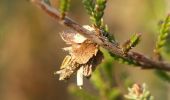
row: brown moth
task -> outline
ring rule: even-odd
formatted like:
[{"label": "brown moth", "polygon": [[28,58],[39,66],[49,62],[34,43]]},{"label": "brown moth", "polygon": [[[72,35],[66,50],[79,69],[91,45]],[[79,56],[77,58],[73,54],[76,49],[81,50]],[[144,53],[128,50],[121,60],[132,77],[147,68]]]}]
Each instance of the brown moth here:
[{"label": "brown moth", "polygon": [[61,66],[59,71],[56,72],[56,74],[60,74],[59,80],[66,80],[70,78],[73,73],[75,73],[76,69],[77,71],[79,67],[80,69],[80,64],[76,63],[73,58],[69,55],[67,55],[64,59]]},{"label": "brown moth", "polygon": [[[59,71],[58,71],[55,73],[60,75],[59,80],[66,80],[70,78],[73,74],[77,72],[77,84],[78,86],[82,86],[83,84],[83,76],[89,78],[97,65],[102,61],[103,56],[99,49],[99,46],[78,33],[74,31],[66,31],[68,32],[63,32],[60,34],[62,39],[68,44],[71,46],[69,47],[63,48],[64,50],[69,52],[69,55],[66,56],[63,61]],[[95,30],[91,27],[86,25],[87,26],[82,26],[85,28],[89,30],[89,31],[93,31]]]}]

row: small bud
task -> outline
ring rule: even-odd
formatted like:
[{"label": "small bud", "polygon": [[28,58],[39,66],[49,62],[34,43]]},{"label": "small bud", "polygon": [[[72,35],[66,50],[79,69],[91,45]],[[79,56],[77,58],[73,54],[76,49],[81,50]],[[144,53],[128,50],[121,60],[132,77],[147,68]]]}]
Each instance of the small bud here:
[{"label": "small bud", "polygon": [[132,89],[137,96],[140,96],[138,95],[142,94],[143,88],[138,84],[134,84],[132,88]]}]

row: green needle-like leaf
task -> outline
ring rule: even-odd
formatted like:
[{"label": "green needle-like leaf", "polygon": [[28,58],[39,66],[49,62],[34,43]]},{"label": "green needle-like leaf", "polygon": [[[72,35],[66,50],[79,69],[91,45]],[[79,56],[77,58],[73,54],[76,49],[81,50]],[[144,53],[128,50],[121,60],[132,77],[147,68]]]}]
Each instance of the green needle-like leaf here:
[{"label": "green needle-like leaf", "polygon": [[60,7],[61,17],[64,18],[67,11],[69,10],[70,6],[70,0],[60,0]]}]

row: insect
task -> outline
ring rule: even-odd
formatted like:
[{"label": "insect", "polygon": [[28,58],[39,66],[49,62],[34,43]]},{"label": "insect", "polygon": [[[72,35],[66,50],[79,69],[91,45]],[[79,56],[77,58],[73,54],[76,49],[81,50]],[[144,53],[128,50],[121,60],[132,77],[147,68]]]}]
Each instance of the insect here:
[{"label": "insect", "polygon": [[[99,46],[78,33],[74,31],[65,31],[67,32],[63,32],[60,34],[62,39],[67,43],[65,44],[71,45],[68,47],[63,48],[64,50],[69,52],[69,53],[64,59],[61,65],[60,70],[55,73],[58,74],[59,74],[59,80],[68,80],[73,74],[77,72],[77,85],[81,87],[83,84],[83,76],[90,78],[90,77],[92,73],[95,69],[98,64],[102,61],[103,56],[99,49]],[[93,31],[95,30],[91,27],[86,25],[87,26],[82,26],[85,28],[89,30],[89,31]]]}]

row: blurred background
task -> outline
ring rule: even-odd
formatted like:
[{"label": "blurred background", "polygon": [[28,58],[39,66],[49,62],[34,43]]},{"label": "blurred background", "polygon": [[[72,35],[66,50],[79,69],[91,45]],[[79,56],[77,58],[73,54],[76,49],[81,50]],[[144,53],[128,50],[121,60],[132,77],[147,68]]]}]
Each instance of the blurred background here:
[{"label": "blurred background", "polygon": [[[65,30],[69,30],[65,27],[60,25],[33,4],[32,4],[26,0],[0,0],[0,100],[72,100],[77,99],[69,94],[67,89],[70,83],[75,85],[75,80],[74,76],[69,82],[58,81],[58,76],[53,74],[57,70],[59,70],[60,65],[63,59],[67,53],[61,49],[66,46],[64,42],[60,39],[59,33]],[[107,7],[105,11],[104,21],[108,24],[110,30],[115,36],[118,42],[122,43],[135,32],[142,32],[142,40],[138,46],[133,50],[149,56],[153,56],[153,51],[158,32],[158,24],[170,11],[170,0],[108,0]],[[126,71],[128,72],[130,79],[137,83],[146,83],[153,96],[155,97],[155,100],[170,100],[170,96],[168,95],[170,91],[170,86],[168,83],[164,82],[157,77],[155,75],[152,70],[143,70],[114,62],[114,75],[118,77],[120,72]],[[80,0],[71,0],[71,7],[70,11],[68,15],[82,25],[86,24],[90,24],[89,17],[86,12]],[[58,7],[58,0],[51,0],[53,6],[56,8]],[[85,87],[92,87],[88,81]],[[87,89],[92,92],[95,92],[95,89]]]}]

